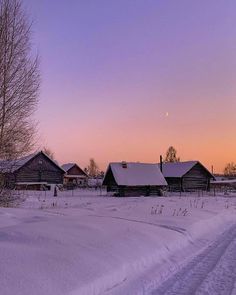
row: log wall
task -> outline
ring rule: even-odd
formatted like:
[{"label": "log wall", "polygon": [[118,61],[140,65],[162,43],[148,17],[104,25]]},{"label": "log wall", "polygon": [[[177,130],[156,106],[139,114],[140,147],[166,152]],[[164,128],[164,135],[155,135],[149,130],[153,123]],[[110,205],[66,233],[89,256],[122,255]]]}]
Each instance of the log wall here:
[{"label": "log wall", "polygon": [[43,154],[39,153],[39,154],[27,163],[24,166],[14,173],[15,177],[15,182],[45,182],[53,184],[58,184],[63,183],[63,175],[64,175],[63,171],[52,162],[46,157]]},{"label": "log wall", "polygon": [[211,175],[201,164],[197,163],[194,167],[187,172],[183,177],[176,178],[172,177],[168,178],[167,176],[166,180],[170,191],[190,191],[205,190],[209,190],[210,186],[210,181],[212,177]]},{"label": "log wall", "polygon": [[209,185],[211,177],[207,170],[199,164],[196,164],[189,172],[184,175],[182,182],[183,191],[196,190],[209,190]]}]

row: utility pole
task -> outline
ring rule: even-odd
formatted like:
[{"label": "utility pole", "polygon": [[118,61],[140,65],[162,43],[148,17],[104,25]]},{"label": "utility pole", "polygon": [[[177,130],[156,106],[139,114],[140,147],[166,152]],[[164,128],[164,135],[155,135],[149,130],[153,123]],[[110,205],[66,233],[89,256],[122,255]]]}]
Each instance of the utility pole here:
[{"label": "utility pole", "polygon": [[162,173],[163,169],[163,162],[162,155],[160,155],[160,170]]}]

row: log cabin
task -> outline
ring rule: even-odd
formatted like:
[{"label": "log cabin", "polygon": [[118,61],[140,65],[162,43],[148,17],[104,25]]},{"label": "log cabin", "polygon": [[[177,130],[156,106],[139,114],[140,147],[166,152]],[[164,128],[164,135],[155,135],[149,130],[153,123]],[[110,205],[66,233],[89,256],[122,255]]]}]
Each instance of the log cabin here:
[{"label": "log cabin", "polygon": [[42,187],[49,189],[52,185],[59,184],[63,184],[63,178],[65,171],[54,161],[42,151],[41,151],[16,160],[4,161],[0,161],[0,172],[5,186],[9,188],[26,189],[42,189]]},{"label": "log cabin", "polygon": [[159,165],[166,180],[170,191],[180,191],[185,192],[183,191],[210,190],[210,181],[215,177],[198,161],[187,161],[184,162],[162,163],[162,168],[159,163]]},{"label": "log cabin", "polygon": [[110,163],[105,174],[103,181],[103,185],[107,187],[107,192],[112,192],[118,196],[138,196],[143,195],[147,196],[152,195],[162,195],[162,189],[167,186],[167,183],[159,168],[157,164],[135,163],[119,162],[117,163]]},{"label": "log cabin", "polygon": [[87,185],[88,181],[88,175],[75,163],[68,163],[62,165],[62,169],[66,172],[64,176],[64,179],[63,184],[67,187],[72,187],[70,188],[77,187],[83,187]]}]

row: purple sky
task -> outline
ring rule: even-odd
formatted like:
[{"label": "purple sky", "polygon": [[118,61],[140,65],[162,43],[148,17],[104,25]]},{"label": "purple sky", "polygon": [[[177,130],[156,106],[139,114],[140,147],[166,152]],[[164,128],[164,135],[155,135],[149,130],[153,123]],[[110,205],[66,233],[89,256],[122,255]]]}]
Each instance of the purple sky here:
[{"label": "purple sky", "polygon": [[41,57],[42,84],[39,109],[36,115],[39,122],[39,129],[42,145],[46,145],[53,150],[59,162],[75,161],[83,167],[87,164],[89,158],[94,157],[102,168],[110,161],[157,161],[160,153],[164,154],[169,145],[175,145],[182,160],[196,159],[202,161],[208,168],[213,164],[217,171],[221,170],[228,161],[236,161],[236,141],[235,137],[236,111],[236,0],[171,0],[115,0],[85,0],[81,1],[49,0],[25,0],[25,5],[34,21],[34,43]]}]

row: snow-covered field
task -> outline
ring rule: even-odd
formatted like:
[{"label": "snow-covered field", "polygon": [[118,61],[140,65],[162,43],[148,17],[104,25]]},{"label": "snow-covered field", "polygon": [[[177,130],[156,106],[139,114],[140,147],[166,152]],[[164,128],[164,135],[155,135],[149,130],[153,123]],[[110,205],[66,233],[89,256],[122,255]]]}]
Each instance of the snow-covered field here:
[{"label": "snow-covered field", "polygon": [[58,197],[53,197],[51,192],[27,192],[25,201],[21,203],[19,208],[0,208],[0,293],[6,295],[12,294],[23,295],[100,294],[162,294],[157,291],[161,283],[171,281],[172,274],[188,266],[191,260],[208,251],[209,245],[222,233],[236,223],[236,195],[220,196],[213,196],[193,194],[174,194],[163,197],[139,197],[121,198],[109,197],[98,191],[79,191],[59,192]]}]

